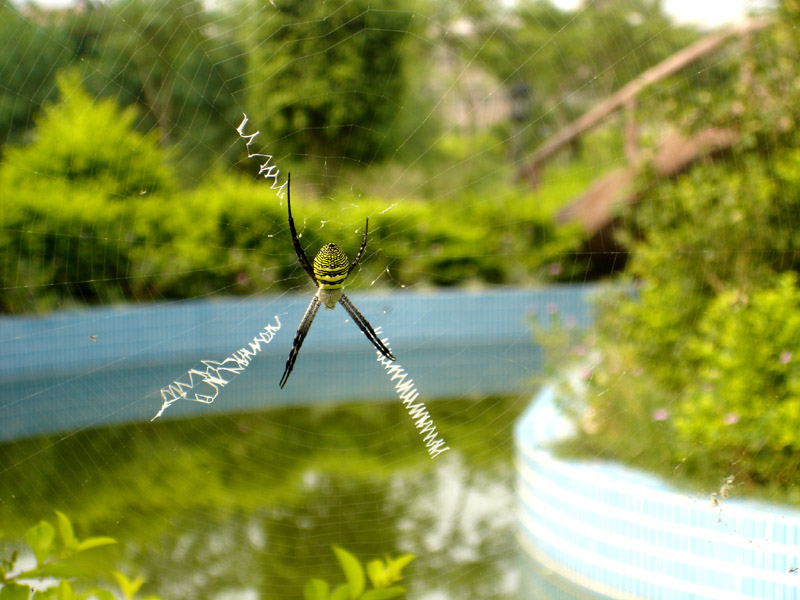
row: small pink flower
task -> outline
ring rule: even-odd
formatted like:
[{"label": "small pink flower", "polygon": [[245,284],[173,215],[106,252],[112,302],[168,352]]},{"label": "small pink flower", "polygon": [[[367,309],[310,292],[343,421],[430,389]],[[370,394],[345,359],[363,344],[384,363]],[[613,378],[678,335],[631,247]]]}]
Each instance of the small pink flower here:
[{"label": "small pink flower", "polygon": [[667,410],[663,408],[659,408],[654,410],[652,414],[652,419],[656,421],[665,421],[669,418],[669,414]]},{"label": "small pink flower", "polygon": [[739,422],[740,418],[738,414],[733,412],[728,412],[724,417],[724,423],[728,425],[732,425]]},{"label": "small pink flower", "polygon": [[789,351],[783,351],[780,356],[780,363],[784,365],[791,361],[792,356],[792,353]]},{"label": "small pink flower", "polygon": [[546,306],[547,313],[551,315],[556,314],[558,311],[558,305],[555,303],[548,303]]},{"label": "small pink flower", "polygon": [[586,347],[583,345],[576,345],[573,349],[573,354],[577,356],[585,356],[587,351]]},{"label": "small pink flower", "polygon": [[241,285],[246,285],[249,281],[249,277],[247,273],[243,272],[239,272],[236,279],[238,284]]},{"label": "small pink flower", "polygon": [[551,263],[549,266],[549,271],[550,275],[554,276],[558,276],[562,273],[563,269],[562,265],[559,263]]},{"label": "small pink flower", "polygon": [[571,329],[577,326],[577,319],[576,317],[572,315],[567,315],[569,316],[566,316],[564,321],[567,328]]},{"label": "small pink flower", "polygon": [[590,368],[586,367],[580,369],[579,375],[581,379],[585,380],[589,380],[592,376],[592,372]]}]

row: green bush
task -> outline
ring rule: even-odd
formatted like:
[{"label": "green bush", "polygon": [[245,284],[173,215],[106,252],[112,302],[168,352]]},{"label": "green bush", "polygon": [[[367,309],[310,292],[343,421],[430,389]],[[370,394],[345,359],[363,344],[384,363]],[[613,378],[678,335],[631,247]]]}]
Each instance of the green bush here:
[{"label": "green bush", "polygon": [[33,142],[25,146],[9,148],[5,157],[6,184],[24,185],[33,178],[51,181],[64,180],[77,183],[101,186],[111,198],[138,197],[151,193],[169,191],[175,187],[155,134],[142,135],[134,131],[137,114],[134,108],[120,109],[112,99],[95,100],[81,86],[79,73],[67,70],[56,79],[60,101],[45,106],[42,114],[38,118]]},{"label": "green bush", "polygon": [[[0,181],[9,181],[16,191],[8,211],[0,215],[0,249],[5,262],[0,263],[0,310],[11,312],[46,310],[73,304],[202,297],[211,294],[248,294],[286,290],[307,282],[297,263],[289,236],[285,205],[265,183],[231,175],[210,176],[204,184],[180,194],[150,194],[122,201],[112,199],[110,190],[103,181],[79,184],[71,181],[31,179],[15,182],[7,169],[0,166]],[[395,203],[388,199],[340,196],[336,201],[303,197],[295,190],[293,208],[305,251],[312,257],[324,243],[335,239],[352,258],[359,248],[365,219],[370,218],[370,235],[365,259],[349,285],[353,288],[372,286],[449,286],[476,283],[522,284],[544,278],[546,266],[560,259],[579,237],[575,230],[557,231],[550,214],[537,208],[533,197],[521,197],[513,190],[500,194],[491,204],[469,195],[433,203],[408,198]]]},{"label": "green bush", "polygon": [[589,408],[593,432],[580,439],[579,447],[672,475],[677,464],[686,476],[717,480],[735,467],[738,479],[753,484],[767,482],[786,484],[797,475],[794,448],[800,447],[800,429],[796,428],[794,388],[788,377],[792,364],[781,365],[780,356],[796,355],[796,324],[800,319],[793,272],[787,271],[800,247],[797,229],[791,216],[800,209],[800,165],[796,151],[775,149],[770,161],[742,153],[734,163],[703,166],[673,182],[659,183],[635,216],[638,232],[647,232],[643,239],[634,243],[625,290],[611,293],[599,303],[596,328],[600,359],[592,369]]},{"label": "green bush", "polygon": [[[712,88],[707,92],[728,99],[715,104],[721,112],[715,119],[729,127],[734,120],[724,111],[736,110],[740,141],[726,157],[703,161],[673,180],[659,180],[652,174],[643,175],[637,185],[643,201],[622,215],[628,233],[621,236],[632,252],[622,287],[599,301],[596,324],[589,336],[597,341],[595,356],[583,368],[590,391],[569,409],[581,415],[581,434],[570,450],[611,457],[675,477],[689,476],[695,485],[716,487],[730,475],[753,491],[782,489],[784,500],[795,501],[792,490],[800,483],[800,401],[795,367],[800,331],[800,298],[795,271],[800,250],[800,154],[796,129],[786,125],[798,121],[797,104],[784,101],[785,90],[800,85],[797,67],[776,57],[798,54],[797,36],[787,35],[787,23],[777,22],[753,56],[751,89]],[[752,88],[762,94],[754,104]],[[774,107],[767,118],[762,106]]]},{"label": "green bush", "polygon": [[800,291],[795,273],[785,273],[774,286],[758,289],[751,297],[735,291],[724,292],[714,299],[698,324],[697,333],[687,348],[688,359],[696,364],[695,374],[676,410],[675,423],[677,438],[686,449],[702,444],[714,449],[720,463],[736,464],[738,471],[752,482],[785,484],[793,477],[800,462],[800,369],[797,362],[800,357]]},{"label": "green bush", "polygon": [[[203,297],[212,294],[248,294],[282,291],[308,282],[298,265],[289,238],[285,204],[265,182],[213,171],[191,190],[179,190],[155,133],[142,135],[134,131],[137,117],[133,108],[121,109],[111,99],[94,100],[82,87],[76,71],[58,76],[59,101],[45,107],[29,145],[8,148],[0,170],[0,185],[10,200],[0,216],[0,312],[32,312],[83,304]],[[306,195],[296,179],[295,209],[304,247],[312,257],[323,244],[334,239],[351,257],[358,251],[365,218],[370,217],[368,253],[350,285],[355,288],[370,286],[450,286],[468,284],[523,284],[547,278],[547,267],[577,246],[582,234],[576,229],[557,229],[553,215],[558,206],[551,200],[509,185],[492,190],[488,199],[484,188],[469,186],[431,201],[415,197],[389,198],[352,192],[339,194],[334,200]],[[560,269],[562,277],[580,266],[574,262]]]},{"label": "green bush", "polygon": [[[13,201],[8,203],[0,215],[0,310],[8,312],[22,312],[36,309],[45,310],[64,305],[119,301],[129,294],[130,252],[130,226],[133,214],[129,205],[107,201],[108,189],[99,184],[78,186],[63,180],[37,180],[15,187]],[[7,171],[0,169],[0,187],[8,182]]]}]

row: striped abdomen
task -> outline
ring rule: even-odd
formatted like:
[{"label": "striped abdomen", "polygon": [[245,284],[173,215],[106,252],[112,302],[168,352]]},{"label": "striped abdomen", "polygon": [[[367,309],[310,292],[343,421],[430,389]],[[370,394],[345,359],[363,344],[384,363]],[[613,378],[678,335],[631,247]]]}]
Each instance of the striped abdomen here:
[{"label": "striped abdomen", "polygon": [[343,251],[335,243],[328,243],[320,249],[313,262],[313,269],[315,277],[320,288],[324,290],[341,289],[348,275],[349,267],[348,259]]}]

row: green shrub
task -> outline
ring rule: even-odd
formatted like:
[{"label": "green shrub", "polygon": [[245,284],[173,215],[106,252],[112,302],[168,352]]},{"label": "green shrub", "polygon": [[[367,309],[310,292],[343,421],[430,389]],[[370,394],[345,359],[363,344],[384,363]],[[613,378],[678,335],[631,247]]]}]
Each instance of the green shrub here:
[{"label": "green shrub", "polygon": [[8,149],[5,159],[4,170],[13,174],[10,184],[24,185],[34,178],[51,181],[63,180],[102,187],[111,198],[136,197],[150,193],[170,191],[175,186],[155,134],[141,135],[134,130],[137,114],[134,108],[120,109],[112,99],[100,100],[92,98],[81,86],[79,74],[75,71],[66,71],[57,78],[60,101],[45,106],[43,112],[36,120],[36,128],[33,142],[28,145]]},{"label": "green shrub", "polygon": [[595,327],[589,334],[597,341],[595,356],[583,368],[589,391],[570,408],[581,415],[581,434],[569,449],[613,458],[675,478],[688,476],[694,485],[716,487],[731,476],[754,492],[769,490],[790,502],[798,499],[793,491],[800,482],[800,402],[795,365],[800,337],[800,299],[795,272],[800,245],[800,159],[796,129],[790,126],[800,118],[796,104],[785,102],[785,94],[800,83],[796,64],[779,57],[798,55],[797,37],[788,34],[795,27],[780,22],[764,34],[760,47],[745,59],[753,62],[750,88],[712,87],[705,92],[726,99],[711,103],[720,109],[716,121],[739,129],[740,141],[727,156],[702,161],[674,180],[661,180],[647,173],[637,182],[642,201],[622,215],[628,233],[621,236],[632,252],[622,287],[599,302]]},{"label": "green shrub", "polygon": [[738,472],[754,482],[786,483],[800,464],[800,369],[797,362],[800,357],[800,291],[795,273],[787,273],[780,277],[776,285],[759,289],[750,297],[737,291],[725,292],[713,300],[698,324],[697,333],[687,348],[687,354],[696,367],[675,414],[675,426],[678,439],[684,448],[693,448],[699,444],[712,448],[721,463],[736,464]]},{"label": "green shrub", "polygon": [[[135,131],[136,114],[133,108],[121,109],[111,99],[95,100],[87,94],[74,70],[58,76],[59,101],[45,107],[29,145],[9,148],[0,169],[0,185],[10,200],[0,216],[0,312],[33,312],[84,304],[205,297],[211,294],[248,294],[282,291],[307,283],[290,244],[285,204],[265,182],[222,173],[207,174],[198,186],[180,192],[155,134],[141,135]],[[408,196],[401,199],[342,193],[333,200],[304,195],[302,185],[295,188],[295,215],[305,248],[312,257],[323,244],[334,239],[351,257],[358,251],[365,218],[370,217],[370,238],[367,255],[349,285],[354,288],[372,286],[451,286],[469,284],[524,284],[548,278],[547,267],[558,262],[562,278],[581,265],[562,260],[579,242],[582,234],[576,229],[557,229],[552,215],[558,206],[540,196],[509,185],[493,190],[490,198],[477,187],[466,187],[431,201]]]},{"label": "green shrub", "polygon": [[[128,294],[130,263],[130,229],[133,213],[128,205],[107,201],[108,189],[100,185],[78,186],[63,180],[33,180],[15,188],[14,199],[0,215],[0,310],[11,312],[49,309],[64,305],[119,301]],[[6,172],[0,170],[0,187],[8,181]]]}]

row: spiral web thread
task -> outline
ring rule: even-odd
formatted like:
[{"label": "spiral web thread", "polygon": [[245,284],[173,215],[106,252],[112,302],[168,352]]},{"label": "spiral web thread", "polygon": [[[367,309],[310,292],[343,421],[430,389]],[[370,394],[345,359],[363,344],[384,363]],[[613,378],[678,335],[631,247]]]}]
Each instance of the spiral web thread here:
[{"label": "spiral web thread", "polygon": [[[384,368],[389,378],[390,383],[396,380],[395,391],[405,407],[409,415],[414,421],[415,426],[423,437],[427,451],[432,459],[450,449],[439,435],[436,427],[425,404],[421,402],[414,404],[415,400],[419,397],[419,393],[413,381],[403,367],[387,358],[380,352],[376,352],[378,361]],[[380,338],[387,348],[391,348],[388,338]],[[382,334],[381,328],[379,327],[375,330],[378,335]]]},{"label": "spiral web thread", "polygon": [[[231,380],[243,372],[253,359],[261,350],[261,344],[268,345],[281,326],[280,320],[276,314],[275,319],[276,325],[267,325],[248,345],[234,352],[222,361],[206,360],[201,361],[204,369],[193,368],[186,372],[189,381],[178,379],[160,390],[163,403],[158,412],[150,421],[157,419],[171,405],[182,398],[205,404],[211,404],[217,397],[221,388],[225,387]],[[204,385],[203,392],[196,391],[193,396],[189,396],[188,392],[194,389],[196,385]]]}]

